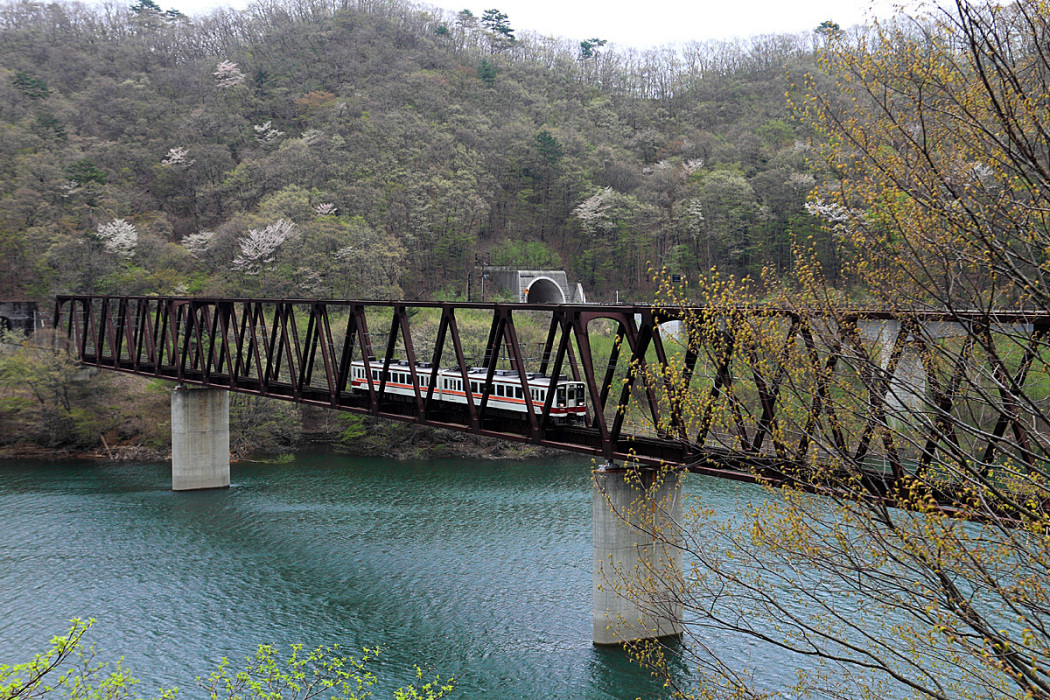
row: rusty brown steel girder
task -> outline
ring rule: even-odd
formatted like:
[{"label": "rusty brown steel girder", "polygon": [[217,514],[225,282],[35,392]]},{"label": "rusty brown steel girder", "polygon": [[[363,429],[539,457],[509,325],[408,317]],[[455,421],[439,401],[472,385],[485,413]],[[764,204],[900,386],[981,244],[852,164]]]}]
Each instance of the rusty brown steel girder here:
[{"label": "rusty brown steel girder", "polygon": [[[893,312],[854,309],[833,315],[769,307],[719,309],[608,305],[476,304],[447,302],[62,296],[56,299],[55,326],[67,334],[81,363],[100,368],[308,404],[648,465],[672,463],[718,477],[783,484],[798,483],[798,469],[813,459],[865,466],[860,479],[874,495],[891,500],[897,489],[929,468],[937,451],[956,459],[965,447],[986,465],[1002,454],[1030,467],[1048,459],[1032,441],[1032,426],[1019,399],[1026,381],[1045,370],[1050,314],[1030,312]],[[929,407],[909,444],[890,429],[889,394],[907,345],[920,355]],[[587,388],[587,418],[578,425],[559,424],[553,414],[555,391],[548,391],[541,405],[529,391],[530,363],[545,377],[570,376]],[[974,354],[984,351],[991,426],[974,425],[964,446],[959,435],[963,375],[974,370]],[[923,327],[945,323],[968,324],[967,339],[945,369],[929,351],[937,342]],[[479,396],[467,390],[465,405],[437,400],[434,378],[443,366],[469,386],[472,379],[482,387]],[[493,379],[498,371],[521,389],[525,408],[515,415],[492,406]],[[858,328],[871,322],[898,322],[894,336],[885,338],[884,366]],[[468,354],[462,323],[488,324],[487,338],[474,356]],[[521,330],[548,323],[537,357],[526,357]],[[410,375],[411,395],[393,396],[386,390],[391,367]],[[805,388],[786,368],[790,357],[799,358],[813,378]],[[757,322],[770,324],[761,332],[776,335],[763,351],[745,326]],[[855,386],[858,408],[849,415],[836,391]],[[350,385],[353,362],[363,362],[368,385],[356,390]],[[661,325],[671,321],[683,323],[671,353]],[[855,378],[835,383],[846,368]],[[1010,361],[1006,341],[1020,357]],[[484,372],[470,372],[476,360]]]},{"label": "rusty brown steel girder", "polygon": [[[556,392],[548,391],[538,415],[528,384],[527,370],[514,315],[534,311],[551,315],[540,371],[557,378],[565,371],[595,390],[594,363],[587,337],[587,324],[596,319],[608,319],[626,328],[633,359],[644,368],[646,350],[653,344],[653,316],[650,308],[420,302],[76,296],[59,296],[56,301],[55,326],[66,331],[81,362],[99,368],[314,405],[583,453],[614,460],[635,459],[646,464],[689,462],[689,443],[624,433],[622,427],[631,397],[631,387],[625,385],[615,405],[606,405],[619,350],[618,345],[603,385],[601,406],[591,407],[583,425],[559,425],[551,416]],[[444,362],[468,385],[470,365],[459,326],[459,316],[470,312],[491,314],[491,324],[480,365],[486,369],[480,399],[468,391],[466,406],[452,406],[434,399],[435,377]],[[519,417],[492,408],[489,401],[493,378],[500,362],[508,362],[527,406]],[[440,316],[427,369],[421,364],[410,316],[428,308]],[[389,395],[385,388],[390,370],[400,360],[405,360],[416,394],[407,401]],[[374,346],[368,316],[385,315],[389,323],[382,348]],[[353,391],[348,382],[353,361],[364,362],[368,391]],[[660,425],[659,406],[652,388],[647,388],[650,425]],[[344,332],[333,332],[333,315],[346,324]],[[635,321],[636,313],[646,316],[640,328]],[[379,381],[373,381],[371,369],[379,369]],[[431,381],[421,382],[419,376],[429,372]],[[639,372],[633,381],[645,384]]]}]

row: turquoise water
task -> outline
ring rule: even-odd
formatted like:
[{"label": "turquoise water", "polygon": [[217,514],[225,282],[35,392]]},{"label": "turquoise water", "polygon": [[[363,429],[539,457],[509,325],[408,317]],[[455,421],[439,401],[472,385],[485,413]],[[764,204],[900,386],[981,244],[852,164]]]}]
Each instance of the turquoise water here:
[{"label": "turquoise water", "polygon": [[[520,462],[453,460],[406,462],[306,453],[287,464],[234,464],[230,490],[171,493],[169,467],[163,464],[0,462],[0,664],[24,660],[75,617],[97,618],[89,637],[108,659],[120,656],[142,681],[141,692],[178,685],[184,697],[199,697],[193,678],[207,673],[223,655],[239,661],[261,643],[381,647],[379,699],[411,678],[414,663],[457,679],[455,698],[661,698],[667,692],[619,650],[599,650],[591,645],[591,521],[590,460],[577,458]],[[705,482],[730,501],[746,486]]]}]

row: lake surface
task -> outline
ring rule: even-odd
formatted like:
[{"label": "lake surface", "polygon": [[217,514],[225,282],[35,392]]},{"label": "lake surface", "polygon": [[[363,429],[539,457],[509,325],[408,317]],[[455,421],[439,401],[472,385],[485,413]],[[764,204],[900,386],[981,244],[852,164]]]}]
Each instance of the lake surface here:
[{"label": "lake surface", "polygon": [[[89,636],[106,660],[121,656],[141,681],[140,696],[160,687],[180,686],[182,698],[201,697],[193,678],[207,674],[224,655],[236,664],[262,643],[383,647],[374,669],[380,677],[377,699],[412,679],[414,663],[458,680],[454,698],[662,698],[667,692],[621,652],[591,646],[591,517],[590,460],[578,458],[519,462],[452,460],[403,462],[315,453],[300,454],[289,464],[234,464],[230,490],[172,493],[167,464],[113,464],[0,461],[0,664],[27,660],[74,617],[97,618]],[[690,476],[687,491],[702,491],[705,505],[723,509],[758,493],[753,487]]]}]

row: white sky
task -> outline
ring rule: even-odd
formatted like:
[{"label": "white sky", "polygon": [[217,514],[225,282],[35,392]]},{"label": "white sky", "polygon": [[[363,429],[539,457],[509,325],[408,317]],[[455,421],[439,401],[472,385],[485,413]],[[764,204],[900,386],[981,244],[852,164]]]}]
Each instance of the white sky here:
[{"label": "white sky", "polygon": [[[431,4],[451,10],[469,9],[479,17],[486,8],[494,7],[508,15],[511,26],[517,30],[530,30],[546,35],[563,36],[575,41],[598,37],[622,47],[644,48],[694,40],[727,39],[774,33],[792,33],[813,29],[829,18],[844,28],[863,22],[870,0],[535,0],[486,0],[491,4],[476,6],[468,0],[429,0]],[[890,3],[879,1],[880,7],[888,7]]]},{"label": "white sky", "polygon": [[[879,16],[889,16],[890,0],[700,0],[483,0],[484,4],[477,4],[479,0],[427,0],[426,4],[454,11],[469,9],[479,18],[485,9],[495,8],[508,15],[510,25],[518,32],[528,30],[542,34],[563,37],[578,41],[598,36],[620,47],[645,48],[693,40],[728,39],[773,33],[791,33],[812,30],[825,20],[833,20],[844,28],[860,23],[874,11]],[[225,4],[242,10],[250,0],[157,0],[164,9],[173,7],[191,16]]]}]

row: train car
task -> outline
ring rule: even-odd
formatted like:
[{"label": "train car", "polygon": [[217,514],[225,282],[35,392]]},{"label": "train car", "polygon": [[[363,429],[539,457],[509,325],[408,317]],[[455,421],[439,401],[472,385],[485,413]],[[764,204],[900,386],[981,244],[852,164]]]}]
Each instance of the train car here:
[{"label": "train car", "polygon": [[[541,414],[549,392],[553,390],[555,394],[551,408],[551,418],[560,423],[572,423],[586,419],[586,393],[582,382],[570,381],[562,374],[553,383],[550,377],[537,373],[525,373],[534,411],[537,415]],[[480,367],[469,368],[466,382],[460,371],[441,367],[435,372],[431,362],[417,362],[415,369],[415,378],[423,395],[429,390],[430,381],[436,381],[433,393],[434,400],[455,404],[466,405],[469,390],[475,405],[480,405],[488,368]],[[523,414],[527,412],[527,404],[517,370],[495,370],[489,390],[488,407],[502,411]],[[386,372],[385,396],[410,398],[415,396],[411,366],[406,360],[392,362]],[[368,392],[368,372],[371,372],[373,384],[377,390],[382,379],[382,362],[370,361],[367,370],[364,361],[351,362],[350,390]]]}]

